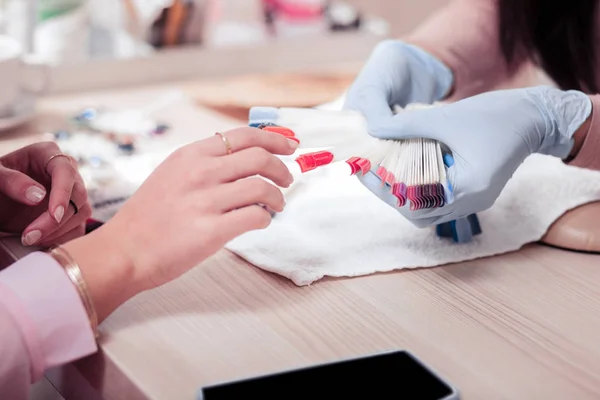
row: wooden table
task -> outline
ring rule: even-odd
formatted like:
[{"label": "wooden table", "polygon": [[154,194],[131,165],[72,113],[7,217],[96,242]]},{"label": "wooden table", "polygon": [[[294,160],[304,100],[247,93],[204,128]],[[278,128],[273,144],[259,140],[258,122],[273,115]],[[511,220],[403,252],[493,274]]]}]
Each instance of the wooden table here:
[{"label": "wooden table", "polygon": [[[252,266],[224,250],[174,282],[131,299],[102,324],[101,353],[47,374],[48,378],[66,399],[97,399],[100,392],[105,399],[193,399],[199,386],[395,348],[408,348],[440,372],[460,389],[463,399],[600,399],[600,286],[600,257],[563,251],[532,244],[512,254],[443,267],[375,275],[351,279],[326,279],[308,287],[298,288],[289,281]],[[65,113],[82,105],[108,101],[118,104],[133,103],[160,91],[181,86],[98,93],[47,99],[42,105],[42,115],[34,125],[3,137],[1,152],[40,138],[30,132],[59,126]],[[204,110],[173,110],[178,138],[183,142],[238,124]],[[19,246],[8,243],[17,258],[25,253]]]}]

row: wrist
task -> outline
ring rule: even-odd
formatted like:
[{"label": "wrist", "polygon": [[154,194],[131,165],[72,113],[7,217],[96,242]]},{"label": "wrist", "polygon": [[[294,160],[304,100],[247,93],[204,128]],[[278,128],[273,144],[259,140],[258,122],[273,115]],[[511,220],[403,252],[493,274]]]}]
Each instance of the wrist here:
[{"label": "wrist", "polygon": [[69,242],[62,246],[78,265],[90,296],[95,307],[99,323],[103,320],[119,306],[140,291],[136,283],[133,263],[121,249],[112,236],[102,227],[89,234]]},{"label": "wrist", "polygon": [[526,90],[542,114],[546,125],[545,132],[540,142],[540,153],[556,156],[564,160],[571,156],[574,152],[578,152],[589,128],[592,111],[592,103],[590,97],[579,91],[572,90],[566,91],[544,86]]},{"label": "wrist", "polygon": [[593,112],[593,102],[592,104],[592,109],[589,115],[582,125],[576,131],[573,136],[573,146],[569,155],[569,159],[574,159],[579,153],[588,135],[591,125],[592,118]]}]

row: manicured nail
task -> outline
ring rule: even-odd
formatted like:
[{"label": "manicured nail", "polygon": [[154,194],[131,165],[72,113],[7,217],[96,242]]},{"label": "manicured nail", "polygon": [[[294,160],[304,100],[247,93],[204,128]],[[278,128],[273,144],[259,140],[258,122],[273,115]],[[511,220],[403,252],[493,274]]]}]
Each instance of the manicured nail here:
[{"label": "manicured nail", "polygon": [[22,244],[26,246],[30,246],[34,244],[40,240],[41,236],[41,231],[37,230],[36,230],[28,232],[26,235],[23,236],[22,240]]},{"label": "manicured nail", "polygon": [[289,138],[290,137],[295,137],[295,133],[291,130],[287,128],[278,126],[267,126],[263,128],[263,130],[279,134]]},{"label": "manicured nail", "polygon": [[287,138],[291,148],[295,150],[299,145],[299,140],[296,138],[289,138],[289,137]]},{"label": "manicured nail", "polygon": [[43,200],[46,194],[45,190],[39,187],[35,186],[30,186],[26,191],[26,199],[34,203],[38,203]]},{"label": "manicured nail", "polygon": [[64,215],[65,211],[64,207],[61,205],[55,209],[54,216],[57,223],[60,223]]}]

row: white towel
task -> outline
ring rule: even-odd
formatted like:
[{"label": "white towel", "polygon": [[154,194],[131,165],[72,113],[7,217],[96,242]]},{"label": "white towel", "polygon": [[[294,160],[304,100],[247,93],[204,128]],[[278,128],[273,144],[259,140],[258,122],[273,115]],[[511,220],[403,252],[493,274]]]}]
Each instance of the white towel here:
[{"label": "white towel", "polygon": [[437,237],[434,228],[416,229],[393,209],[381,201],[364,188],[356,178],[347,175],[348,169],[340,164],[303,174],[287,197],[287,205],[284,212],[277,215],[267,229],[248,233],[227,244],[227,248],[256,266],[291,279],[298,286],[308,285],[326,276],[337,277],[348,277],[407,268],[439,266],[518,250],[525,244],[539,240],[554,221],[567,211],[580,205],[600,199],[600,172],[590,171],[564,165],[559,159],[540,155],[531,155],[517,171],[491,209],[478,213],[483,233],[467,244],[459,244]]}]

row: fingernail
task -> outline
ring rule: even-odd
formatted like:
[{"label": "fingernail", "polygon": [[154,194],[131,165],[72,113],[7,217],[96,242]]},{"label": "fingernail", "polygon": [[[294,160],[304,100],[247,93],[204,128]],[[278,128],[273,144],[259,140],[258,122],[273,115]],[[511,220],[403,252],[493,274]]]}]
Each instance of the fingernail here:
[{"label": "fingernail", "polygon": [[65,210],[63,206],[61,205],[55,209],[54,215],[55,219],[58,223],[60,223],[64,215]]},{"label": "fingernail", "polygon": [[279,134],[289,138],[291,137],[295,137],[295,133],[291,130],[287,128],[278,126],[267,126],[263,128],[263,130]]},{"label": "fingernail", "polygon": [[287,138],[291,148],[294,149],[296,149],[299,145],[299,140],[297,138],[293,138],[289,137]]},{"label": "fingernail", "polygon": [[26,191],[26,199],[34,203],[38,203],[43,200],[46,194],[45,190],[36,186],[30,186]]},{"label": "fingernail", "polygon": [[41,231],[37,230],[33,230],[35,231],[31,231],[22,237],[22,244],[26,246],[30,246],[34,244],[40,240],[41,236]]}]

